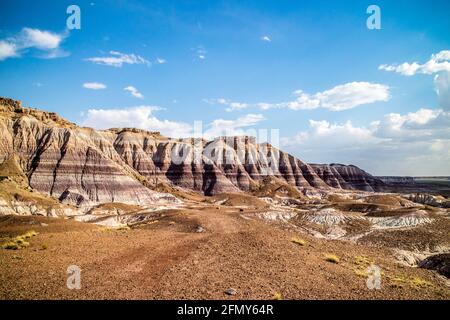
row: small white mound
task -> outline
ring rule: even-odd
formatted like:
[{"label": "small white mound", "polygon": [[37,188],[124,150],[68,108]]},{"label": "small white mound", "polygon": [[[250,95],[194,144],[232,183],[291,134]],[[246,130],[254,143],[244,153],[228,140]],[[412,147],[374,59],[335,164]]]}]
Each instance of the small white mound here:
[{"label": "small white mound", "polygon": [[267,212],[262,212],[257,214],[260,218],[271,221],[276,221],[287,222],[291,219],[298,215],[297,214],[296,212],[288,211],[269,211]]},{"label": "small white mound", "polygon": [[314,212],[305,214],[303,217],[307,221],[319,224],[328,225],[337,225],[345,222],[349,220],[350,218],[346,216],[339,211],[335,209],[331,208],[327,208]]},{"label": "small white mound", "polygon": [[380,229],[387,229],[402,228],[415,227],[426,224],[432,223],[435,219],[430,218],[425,211],[421,210],[414,213],[398,217],[368,217],[369,221],[373,223],[373,228]]}]

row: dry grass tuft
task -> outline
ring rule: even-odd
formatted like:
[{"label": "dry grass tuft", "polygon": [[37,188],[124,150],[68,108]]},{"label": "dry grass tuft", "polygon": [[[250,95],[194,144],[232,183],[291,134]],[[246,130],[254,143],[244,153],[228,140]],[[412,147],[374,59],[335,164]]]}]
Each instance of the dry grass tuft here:
[{"label": "dry grass tuft", "polygon": [[306,241],[297,237],[293,237],[291,240],[291,242],[295,243],[296,244],[301,246],[305,246],[306,245]]},{"label": "dry grass tuft", "polygon": [[38,235],[38,233],[34,231],[29,231],[24,234],[16,237],[4,244],[2,246],[3,249],[12,250],[16,250],[28,247],[30,244],[26,240]]},{"label": "dry grass tuft", "polygon": [[282,300],[282,296],[281,293],[275,293],[273,296],[273,300]]},{"label": "dry grass tuft", "polygon": [[339,257],[333,254],[326,254],[325,256],[325,260],[332,263],[338,264],[340,261]]},{"label": "dry grass tuft", "polygon": [[405,275],[396,275],[394,276],[387,276],[391,283],[391,287],[398,288],[402,288],[407,285],[413,289],[417,289],[428,288],[433,286],[433,284],[419,277],[408,277]]}]

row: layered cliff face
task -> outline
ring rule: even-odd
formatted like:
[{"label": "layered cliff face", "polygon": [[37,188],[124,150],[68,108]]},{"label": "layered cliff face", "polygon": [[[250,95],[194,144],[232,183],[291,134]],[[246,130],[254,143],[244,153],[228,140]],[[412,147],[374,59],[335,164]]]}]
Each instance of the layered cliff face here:
[{"label": "layered cliff face", "polygon": [[0,159],[9,159],[13,156],[17,156],[17,161],[27,178],[31,188],[40,192],[51,195],[64,203],[79,205],[88,205],[109,202],[137,203],[142,205],[155,203],[160,200],[178,201],[173,196],[155,192],[146,187],[139,181],[140,175],[127,165],[120,157],[115,150],[112,142],[102,135],[91,129],[77,127],[53,114],[25,108],[10,103],[4,100],[0,100],[0,127],[2,138],[2,143],[0,147]]},{"label": "layered cliff face", "polygon": [[311,165],[317,174],[326,184],[335,188],[370,191],[382,191],[385,186],[384,182],[361,169],[353,165],[331,164],[311,164]]},{"label": "layered cliff face", "polygon": [[272,176],[282,179],[291,185],[301,188],[324,188],[328,187],[319,177],[309,165],[267,144],[257,144],[252,137],[220,137],[212,141],[205,141],[197,139],[171,140],[162,140],[150,133],[141,132],[137,133],[124,128],[121,132],[116,132],[114,144],[116,151],[128,165],[150,180],[157,179],[185,188],[200,191],[207,195],[229,192],[249,191],[260,185],[265,177]]},{"label": "layered cliff face", "polygon": [[177,202],[173,196],[156,192],[150,189],[160,184],[167,184],[198,191],[210,195],[227,192],[251,191],[261,186],[266,177],[275,177],[300,190],[336,188],[376,191],[382,186],[382,182],[354,166],[328,166],[308,165],[300,160],[267,144],[259,144],[251,137],[220,137],[212,141],[197,139],[172,139],[164,137],[157,133],[134,129],[113,129],[102,131],[79,127],[61,118],[55,114],[22,107],[18,101],[0,98],[0,163],[15,157],[31,188],[57,198],[62,202],[78,205],[86,205],[109,202],[144,204],[154,203],[160,200]]}]

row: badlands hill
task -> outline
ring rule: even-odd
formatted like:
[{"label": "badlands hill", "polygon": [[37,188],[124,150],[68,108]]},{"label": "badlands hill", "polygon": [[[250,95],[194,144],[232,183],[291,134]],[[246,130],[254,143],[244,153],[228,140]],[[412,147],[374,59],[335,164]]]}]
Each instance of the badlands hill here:
[{"label": "badlands hill", "polygon": [[258,144],[253,137],[220,137],[210,141],[199,139],[174,139],[165,137],[156,132],[149,132],[133,128],[112,129],[101,131],[77,126],[54,113],[23,107],[20,101],[0,97],[0,163],[5,167],[14,167],[31,189],[53,197],[64,203],[79,206],[116,202],[141,205],[159,200],[176,201],[170,194],[154,191],[158,190],[171,191],[173,187],[195,191],[208,195],[224,193],[257,192],[262,189],[269,179],[292,187],[304,194],[332,188],[355,190],[376,191],[383,189],[384,183],[357,167],[333,164],[329,165],[310,165],[268,144]]}]

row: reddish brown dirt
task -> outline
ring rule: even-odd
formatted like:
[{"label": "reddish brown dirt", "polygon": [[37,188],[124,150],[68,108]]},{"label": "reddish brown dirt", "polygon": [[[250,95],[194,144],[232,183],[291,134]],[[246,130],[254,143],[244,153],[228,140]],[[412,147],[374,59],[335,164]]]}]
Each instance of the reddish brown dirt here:
[{"label": "reddish brown dirt", "polygon": [[[0,217],[0,243],[6,242],[8,238],[33,229],[40,233],[30,240],[30,247],[19,250],[0,249],[0,299],[271,299],[275,293],[280,293],[284,299],[449,299],[450,292],[443,279],[433,271],[399,266],[394,262],[391,252],[386,249],[335,241],[321,240],[279,228],[256,219],[245,219],[239,209],[210,207],[204,210],[184,210],[155,222],[137,227],[130,230],[114,231],[89,224],[69,220],[38,217]],[[363,255],[376,263],[383,271],[381,290],[368,290],[365,278],[354,271],[362,266],[356,262],[355,257]],[[80,290],[70,290],[66,287],[67,269],[71,264],[82,268]],[[336,264],[325,261],[324,256],[329,252],[340,257],[340,263]],[[294,235],[306,240],[306,245],[301,246],[291,241]],[[223,292],[230,287],[237,289],[237,296],[228,296]],[[198,224],[207,230],[203,233],[194,232]],[[401,284],[393,280],[395,277],[403,279]],[[49,226],[40,226],[41,221]]]}]

